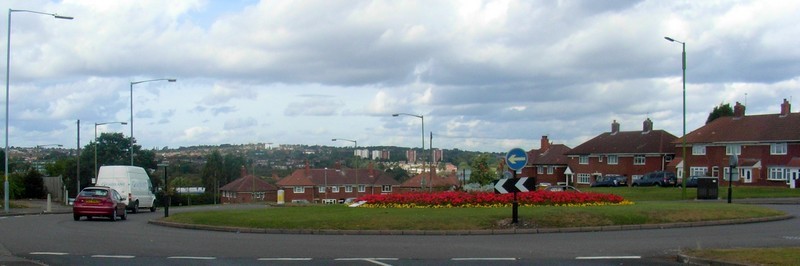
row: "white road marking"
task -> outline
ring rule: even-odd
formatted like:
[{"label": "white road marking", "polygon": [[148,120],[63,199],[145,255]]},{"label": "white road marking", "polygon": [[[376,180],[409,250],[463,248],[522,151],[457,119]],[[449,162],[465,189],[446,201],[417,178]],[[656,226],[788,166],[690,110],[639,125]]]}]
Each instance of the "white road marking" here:
[{"label": "white road marking", "polygon": [[31,252],[30,255],[47,255],[62,256],[67,255],[70,253],[56,252]]},{"label": "white road marking", "polygon": [[174,256],[166,258],[169,259],[178,259],[195,260],[214,260],[217,258],[215,257],[202,257],[184,256]]},{"label": "white road marking", "polygon": [[135,256],[129,255],[93,255],[90,257],[95,258],[115,258],[126,259],[130,259],[135,258]]},{"label": "white road marking", "polygon": [[602,260],[621,259],[641,259],[641,256],[596,256],[592,257],[577,257],[574,259],[581,260]]},{"label": "white road marking", "polygon": [[455,261],[515,261],[518,259],[514,258],[453,258],[450,260]]},{"label": "white road marking", "polygon": [[310,261],[313,259],[311,258],[260,258],[257,260],[262,261]]},{"label": "white road marking", "polygon": [[372,263],[377,265],[386,266],[391,266],[391,264],[380,262],[381,260],[385,261],[387,260],[396,261],[399,259],[397,258],[337,258],[336,261],[363,261]]}]

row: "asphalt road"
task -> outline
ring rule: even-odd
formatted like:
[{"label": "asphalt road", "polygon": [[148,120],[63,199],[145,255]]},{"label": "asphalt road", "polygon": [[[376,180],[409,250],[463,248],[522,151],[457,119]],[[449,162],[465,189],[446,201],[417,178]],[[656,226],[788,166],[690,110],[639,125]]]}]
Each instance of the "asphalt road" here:
[{"label": "asphalt road", "polygon": [[[557,264],[564,265],[676,264],[675,257],[680,249],[709,248],[800,246],[800,225],[796,218],[764,223],[686,228],[601,232],[537,234],[447,236],[254,234],[179,229],[152,225],[146,221],[163,216],[163,209],[155,213],[129,214],[127,221],[93,220],[73,221],[71,214],[55,214],[0,217],[0,255],[6,254],[52,265],[252,265],[274,264],[295,265],[483,265]],[[793,215],[800,216],[800,205],[768,205]],[[191,209],[171,208],[171,214]],[[0,261],[0,264],[14,264],[19,262]]]}]

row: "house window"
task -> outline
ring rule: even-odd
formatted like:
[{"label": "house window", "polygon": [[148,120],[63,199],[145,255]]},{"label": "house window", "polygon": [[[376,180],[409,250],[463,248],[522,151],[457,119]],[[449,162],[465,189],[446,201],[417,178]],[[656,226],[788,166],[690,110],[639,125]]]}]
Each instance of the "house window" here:
[{"label": "house window", "polygon": [[588,155],[580,155],[579,158],[579,164],[583,165],[587,165],[589,163],[589,159]]},{"label": "house window", "polygon": [[382,187],[381,191],[384,192],[391,192],[392,190],[392,189],[391,185],[382,185]]},{"label": "house window", "polygon": [[785,170],[784,168],[780,167],[770,167],[769,170],[769,174],[767,180],[774,181],[785,181],[786,179],[784,174]]},{"label": "house window", "polygon": [[634,158],[634,165],[645,165],[646,159],[644,155],[635,155]]},{"label": "house window", "polygon": [[358,192],[365,192],[366,188],[365,190],[365,185],[358,185]]},{"label": "house window", "polygon": [[787,143],[772,143],[770,149],[770,154],[773,155],[786,155],[787,153]]},{"label": "house window", "polygon": [[351,193],[353,190],[353,186],[345,186],[345,192],[347,193]]},{"label": "house window", "polygon": [[543,174],[544,171],[543,170],[544,167],[542,166],[537,166],[537,174]]},{"label": "house window", "polygon": [[547,174],[553,174],[554,172],[554,170],[555,166],[548,166],[547,169]]},{"label": "house window", "polygon": [[690,167],[690,177],[693,176],[706,176],[708,172],[708,168],[706,167]]},{"label": "house window", "polygon": [[730,144],[726,146],[726,155],[740,155],[741,153],[741,145],[731,144]]},{"label": "house window", "polygon": [[339,188],[338,186],[335,186],[331,187],[332,194],[333,193],[339,193]]},{"label": "house window", "polygon": [[607,162],[610,165],[614,165],[618,164],[618,156],[616,155],[608,155]]},{"label": "house window", "polygon": [[[723,180],[728,181],[730,176],[731,176],[730,171],[730,167],[724,167]],[[737,170],[732,173],[732,178],[734,182],[737,182],[739,180],[739,176],[738,169],[740,168],[734,168]]]},{"label": "house window", "polygon": [[305,187],[293,187],[293,193],[297,194],[301,194],[304,193],[305,189]]},{"label": "house window", "polygon": [[719,177],[719,167],[717,166],[713,166],[712,168],[711,177]]},{"label": "house window", "polygon": [[321,193],[325,193],[326,191],[326,187],[322,186],[318,187],[318,192]]},{"label": "house window", "polygon": [[692,148],[692,155],[705,155],[706,153],[706,146],[704,145],[693,145]]},{"label": "house window", "polygon": [[578,175],[577,173],[578,180],[577,182],[581,184],[589,184],[590,182],[590,174],[584,173],[579,173]]}]

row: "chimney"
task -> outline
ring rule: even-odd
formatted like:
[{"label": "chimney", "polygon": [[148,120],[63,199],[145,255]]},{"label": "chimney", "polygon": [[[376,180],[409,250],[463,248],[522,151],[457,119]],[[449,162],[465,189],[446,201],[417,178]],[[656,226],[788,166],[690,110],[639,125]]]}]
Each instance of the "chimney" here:
[{"label": "chimney", "polygon": [[541,139],[540,150],[541,151],[543,152],[549,150],[550,144],[549,140],[547,135],[543,135]]},{"label": "chimney", "polygon": [[653,121],[652,123],[651,119],[647,118],[643,123],[643,134],[646,134],[653,130]]},{"label": "chimney", "polygon": [[311,172],[310,165],[308,160],[305,160],[305,172],[306,176],[310,178],[311,176]]},{"label": "chimney", "polygon": [[745,106],[740,103],[741,102],[736,102],[736,104],[733,109],[734,113],[734,119],[738,119],[744,117],[745,115]]},{"label": "chimney", "polygon": [[372,177],[374,176],[374,167],[372,162],[370,162],[368,166],[368,168],[369,176]]},{"label": "chimney", "polygon": [[612,135],[618,133],[620,128],[620,124],[615,120],[613,120],[611,131],[611,133]]},{"label": "chimney", "polygon": [[243,166],[241,166],[241,177],[243,177],[247,176],[247,171],[245,167]]},{"label": "chimney", "polygon": [[342,166],[341,167],[341,163],[340,161],[336,161],[335,166],[334,164],[334,169],[337,170],[341,170]]},{"label": "chimney", "polygon": [[781,105],[781,110],[780,117],[786,117],[791,111],[791,105],[784,97],[783,102]]}]

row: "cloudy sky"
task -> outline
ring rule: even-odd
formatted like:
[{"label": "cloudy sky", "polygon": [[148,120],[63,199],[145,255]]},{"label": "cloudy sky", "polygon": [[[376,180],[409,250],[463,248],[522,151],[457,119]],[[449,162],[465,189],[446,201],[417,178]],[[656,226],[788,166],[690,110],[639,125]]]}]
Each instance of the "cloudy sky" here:
[{"label": "cloudy sky", "polygon": [[[332,137],[356,140],[360,146],[388,145],[410,147],[421,146],[421,119],[411,116],[392,117],[392,112],[424,116],[426,147],[433,132],[433,147],[502,152],[514,147],[536,149],[543,134],[552,141],[573,147],[609,129],[615,119],[624,131],[640,130],[646,117],[652,119],[655,127],[682,136],[682,107],[681,44],[663,39],[666,35],[687,44],[686,130],[690,131],[702,125],[713,107],[721,103],[746,103],[748,114],[778,113],[782,100],[800,99],[800,1],[434,1],[263,1],[249,0],[225,1],[179,0],[173,1],[13,0],[0,2],[5,21],[9,7],[76,17],[70,21],[26,12],[12,12],[10,66],[9,144],[19,148],[53,143],[75,148],[79,121],[81,146],[92,140],[96,123],[121,121],[130,122],[131,82],[174,77],[178,82],[155,81],[136,84],[133,89],[134,136],[145,149],[199,145],[260,143],[347,146],[351,142],[331,142]],[[130,125],[97,126],[98,132],[120,132],[129,137]],[[8,24],[3,24],[2,44],[6,45]]]}]

